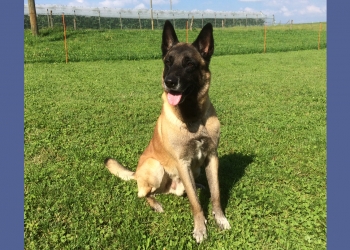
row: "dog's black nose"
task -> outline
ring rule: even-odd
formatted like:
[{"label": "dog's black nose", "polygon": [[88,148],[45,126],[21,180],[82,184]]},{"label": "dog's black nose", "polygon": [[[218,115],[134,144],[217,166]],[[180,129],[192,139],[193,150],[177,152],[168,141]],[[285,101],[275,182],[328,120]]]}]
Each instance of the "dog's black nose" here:
[{"label": "dog's black nose", "polygon": [[172,89],[176,87],[178,83],[178,78],[174,76],[166,76],[164,80],[165,84],[168,88]]}]

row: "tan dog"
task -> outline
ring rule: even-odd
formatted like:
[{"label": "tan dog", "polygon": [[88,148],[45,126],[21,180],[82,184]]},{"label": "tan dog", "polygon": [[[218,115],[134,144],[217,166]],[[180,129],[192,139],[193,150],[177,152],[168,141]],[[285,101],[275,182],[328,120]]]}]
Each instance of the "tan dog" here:
[{"label": "tan dog", "polygon": [[138,189],[138,197],[145,197],[150,206],[156,211],[163,212],[162,206],[153,196],[158,193],[172,193],[180,196],[186,193],[190,202],[194,219],[194,227],[193,236],[198,243],[207,237],[206,222],[196,191],[195,178],[200,174],[200,168],[204,166],[209,186],[213,208],[213,214],[218,225],[222,229],[229,229],[230,225],[221,208],[218,178],[218,161],[217,148],[219,141],[220,124],[213,106],[210,101],[208,94],[210,79],[209,62],[214,50],[213,29],[211,23],[204,26],[197,38],[192,44],[180,43],[177,38],[175,31],[170,22],[166,21],[164,27],[161,47],[164,65],[162,86],[164,90],[162,97],[163,105],[161,113],[157,121],[153,136],[149,144],[141,156],[135,173],[127,169],[111,158],[105,159],[105,164],[111,173],[125,180],[133,179],[137,181]]}]

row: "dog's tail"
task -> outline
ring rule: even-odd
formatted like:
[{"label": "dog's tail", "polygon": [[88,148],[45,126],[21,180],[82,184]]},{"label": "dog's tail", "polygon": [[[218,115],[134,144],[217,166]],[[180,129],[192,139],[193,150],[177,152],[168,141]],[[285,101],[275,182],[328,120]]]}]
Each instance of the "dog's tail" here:
[{"label": "dog's tail", "polygon": [[104,162],[105,165],[112,174],[115,175],[123,180],[127,181],[130,180],[134,179],[134,172],[131,171],[127,169],[115,160],[111,158],[106,158]]}]

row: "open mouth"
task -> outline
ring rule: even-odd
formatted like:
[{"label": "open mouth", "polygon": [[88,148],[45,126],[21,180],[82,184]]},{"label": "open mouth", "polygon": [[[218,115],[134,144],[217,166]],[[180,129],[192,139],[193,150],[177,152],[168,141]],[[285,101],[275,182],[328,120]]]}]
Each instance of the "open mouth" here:
[{"label": "open mouth", "polygon": [[177,92],[167,92],[167,99],[169,103],[170,104],[174,106],[178,105],[180,102],[183,95],[181,94],[183,93]]},{"label": "open mouth", "polygon": [[181,92],[171,91],[167,91],[167,99],[169,103],[170,104],[174,106],[175,106],[184,101],[185,97],[192,92],[193,88],[193,87],[189,86],[191,87],[186,88],[185,91]]}]

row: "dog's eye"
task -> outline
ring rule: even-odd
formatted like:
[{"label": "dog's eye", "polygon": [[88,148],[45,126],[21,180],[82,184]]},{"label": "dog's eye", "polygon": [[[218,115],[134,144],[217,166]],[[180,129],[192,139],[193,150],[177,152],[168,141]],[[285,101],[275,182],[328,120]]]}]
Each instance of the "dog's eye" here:
[{"label": "dog's eye", "polygon": [[164,59],[164,64],[167,66],[171,66],[173,62],[173,60],[172,56],[170,56]]},{"label": "dog's eye", "polygon": [[186,63],[186,67],[190,68],[194,68],[195,67],[195,63],[191,61],[187,61]]},{"label": "dog's eye", "polygon": [[195,65],[191,62],[187,62],[187,66],[189,67],[193,67]]},{"label": "dog's eye", "polygon": [[168,59],[167,59],[164,61],[165,65],[170,66],[171,66],[171,61]]}]

